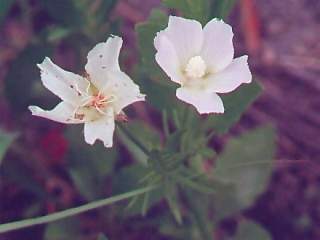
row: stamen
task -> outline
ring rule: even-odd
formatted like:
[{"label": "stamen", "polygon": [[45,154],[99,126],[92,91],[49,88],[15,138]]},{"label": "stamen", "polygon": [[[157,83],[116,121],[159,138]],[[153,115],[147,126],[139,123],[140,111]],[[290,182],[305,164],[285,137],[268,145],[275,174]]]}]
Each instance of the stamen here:
[{"label": "stamen", "polygon": [[202,78],[206,73],[207,67],[205,62],[202,58],[201,56],[196,56],[191,58],[186,66],[185,70],[186,74],[189,78]]}]

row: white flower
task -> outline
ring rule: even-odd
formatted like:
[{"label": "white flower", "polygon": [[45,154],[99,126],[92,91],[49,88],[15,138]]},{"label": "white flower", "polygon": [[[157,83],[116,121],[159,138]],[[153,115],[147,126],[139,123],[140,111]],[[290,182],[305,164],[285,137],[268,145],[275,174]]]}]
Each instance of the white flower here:
[{"label": "white flower", "polygon": [[97,44],[88,54],[85,69],[87,73],[86,78],[64,70],[57,66],[48,57],[38,66],[41,70],[41,79],[44,86],[58,96],[62,101],[55,108],[50,111],[46,111],[36,106],[30,106],[29,108],[34,115],[50,119],[58,122],[70,124],[79,124],[84,123],[84,131],[85,141],[89,144],[93,144],[98,139],[102,141],[107,148],[113,146],[113,134],[115,126],[115,119],[117,115],[122,113],[122,109],[135,102],[144,100],[145,96],[141,94],[138,86],[124,73],[120,69],[118,59],[123,40],[119,37],[114,36],[109,38],[106,42]]},{"label": "white flower", "polygon": [[176,95],[179,99],[195,106],[200,114],[207,113],[224,113],[224,107],[221,98],[216,94],[230,92],[234,90],[243,83],[250,83],[252,78],[247,62],[247,55],[234,59],[233,36],[232,28],[221,20],[213,19],[203,28],[199,22],[178,17],[170,16],[168,26],[165,30],[159,32],[154,41],[155,47],[157,51],[156,60],[161,67],[172,80],[182,86],[177,89]]}]

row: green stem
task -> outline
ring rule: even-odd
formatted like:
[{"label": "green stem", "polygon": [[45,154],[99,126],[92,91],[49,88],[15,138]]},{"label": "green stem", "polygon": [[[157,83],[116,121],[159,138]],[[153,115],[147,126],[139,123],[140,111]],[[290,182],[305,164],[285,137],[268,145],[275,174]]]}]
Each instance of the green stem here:
[{"label": "green stem", "polygon": [[168,137],[170,134],[168,122],[168,115],[166,110],[163,110],[162,113],[162,121],[164,133],[166,138],[168,138]]},{"label": "green stem", "polygon": [[127,135],[129,139],[141,149],[145,154],[149,156],[150,154],[150,153],[147,147],[138,139],[124,126],[120,123],[117,125],[122,132]]},{"label": "green stem", "polygon": [[0,226],[0,233],[2,233],[10,231],[33,226],[52,222],[66,218],[83,213],[87,211],[106,206],[116,202],[148,192],[158,187],[157,185],[153,185],[155,186],[150,186],[142,188],[126,193],[115,196],[108,198],[96,201],[77,207],[44,216],[14,222],[2,224]]},{"label": "green stem", "polygon": [[[193,221],[198,229],[202,240],[211,240],[213,239],[213,235],[208,226],[208,222],[209,222],[206,216],[206,212],[201,211],[201,206],[200,208],[199,203],[190,192],[186,190],[182,192],[182,194],[185,198],[186,203],[189,208],[190,216]],[[183,181],[181,182],[187,183],[189,187],[199,190],[200,190],[212,192],[212,189],[207,188],[202,186],[200,186],[201,189],[198,188],[200,187],[192,181],[187,178],[184,179],[179,179]],[[184,121],[187,127],[188,122],[192,115],[191,116],[192,112],[191,111],[188,107],[185,111],[184,117]]]}]

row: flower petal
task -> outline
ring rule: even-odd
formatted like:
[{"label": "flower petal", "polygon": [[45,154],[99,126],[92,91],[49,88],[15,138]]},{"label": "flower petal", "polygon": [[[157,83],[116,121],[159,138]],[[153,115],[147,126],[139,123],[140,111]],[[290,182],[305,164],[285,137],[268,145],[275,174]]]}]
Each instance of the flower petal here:
[{"label": "flower petal", "polygon": [[61,68],[53,63],[50,59],[46,57],[42,63],[37,65],[41,71],[41,79],[44,86],[55,94],[63,100],[71,104],[76,104],[81,97],[81,93],[86,91],[85,90],[88,85],[88,81],[83,77],[78,75],[71,72],[66,71]]},{"label": "flower petal", "polygon": [[248,56],[243,56],[233,60],[233,62],[224,70],[218,73],[208,77],[207,81],[208,81],[207,89],[214,92],[221,93],[225,93],[230,92],[234,90],[243,83],[250,83],[252,80],[252,76],[247,62]]},{"label": "flower petal", "polygon": [[213,19],[205,26],[203,30],[204,38],[203,46],[201,55],[205,62],[206,62],[207,66],[212,72],[216,72],[221,70],[228,66],[231,62],[234,56],[234,49],[232,40],[233,38],[233,34],[231,26],[225,23],[221,20]]},{"label": "flower petal", "polygon": [[224,108],[223,103],[221,99],[217,94],[213,93],[209,93],[201,91],[188,88],[178,88],[176,94],[179,99],[188,103],[194,106],[200,114],[211,113],[222,113],[224,112]]},{"label": "flower petal", "polygon": [[49,119],[57,122],[70,124],[74,124],[83,123],[83,121],[76,119],[74,119],[74,112],[75,108],[72,105],[65,102],[60,102],[54,109],[50,110],[44,110],[39,107],[35,106],[30,106],[28,107],[29,109],[32,113],[32,115],[41,117]]},{"label": "flower petal", "polygon": [[138,85],[133,82],[128,75],[127,76],[124,72],[118,71],[113,71],[108,73],[107,77],[108,81],[107,85],[103,88],[105,89],[104,93],[108,96],[113,95],[115,96],[115,100],[112,104],[114,108],[115,113],[118,114],[120,113],[122,109],[131,104],[138,101],[144,101],[145,99],[145,95],[140,93],[140,90]]},{"label": "flower petal", "polygon": [[157,49],[156,57],[155,57],[157,62],[160,66],[171,79],[173,81],[177,83],[181,83],[182,81],[183,76],[181,72],[181,66],[175,49],[173,45],[166,36],[163,31],[159,32],[154,40],[154,44],[156,49]]},{"label": "flower petal", "polygon": [[109,37],[107,41],[97,44],[88,54],[87,59],[87,63],[85,67],[86,71],[89,75],[91,80],[96,87],[100,89],[106,84],[106,80],[105,76],[108,71],[120,70],[119,64],[118,60],[123,41],[122,42],[122,38],[115,36],[111,36],[113,37]]},{"label": "flower petal", "polygon": [[174,46],[175,50],[180,62],[180,66],[185,66],[189,60],[191,58],[195,56],[200,54],[201,49],[203,42],[203,35],[202,28],[201,24],[197,21],[174,16],[170,16],[168,26],[165,30],[162,31],[158,34],[164,34]]},{"label": "flower petal", "polygon": [[93,145],[97,139],[101,140],[106,148],[112,147],[113,143],[113,135],[115,127],[114,116],[114,114],[112,108],[109,108],[109,109],[105,117],[99,119],[95,121],[90,122],[86,122],[84,126],[84,131],[85,141],[89,144]]}]

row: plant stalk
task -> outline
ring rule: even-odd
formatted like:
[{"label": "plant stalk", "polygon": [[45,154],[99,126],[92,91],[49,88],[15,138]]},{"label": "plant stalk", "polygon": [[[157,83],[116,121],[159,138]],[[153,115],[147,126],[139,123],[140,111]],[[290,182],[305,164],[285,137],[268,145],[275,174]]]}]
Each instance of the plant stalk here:
[{"label": "plant stalk", "polygon": [[0,226],[0,233],[2,233],[20,229],[37,225],[44,224],[56,221],[76,215],[98,208],[103,207],[122,200],[139,195],[143,194],[152,190],[158,187],[158,185],[153,185],[155,186],[150,186],[142,188],[126,193],[100,200],[96,201],[77,207],[58,212],[44,216],[8,223],[2,224]]}]

